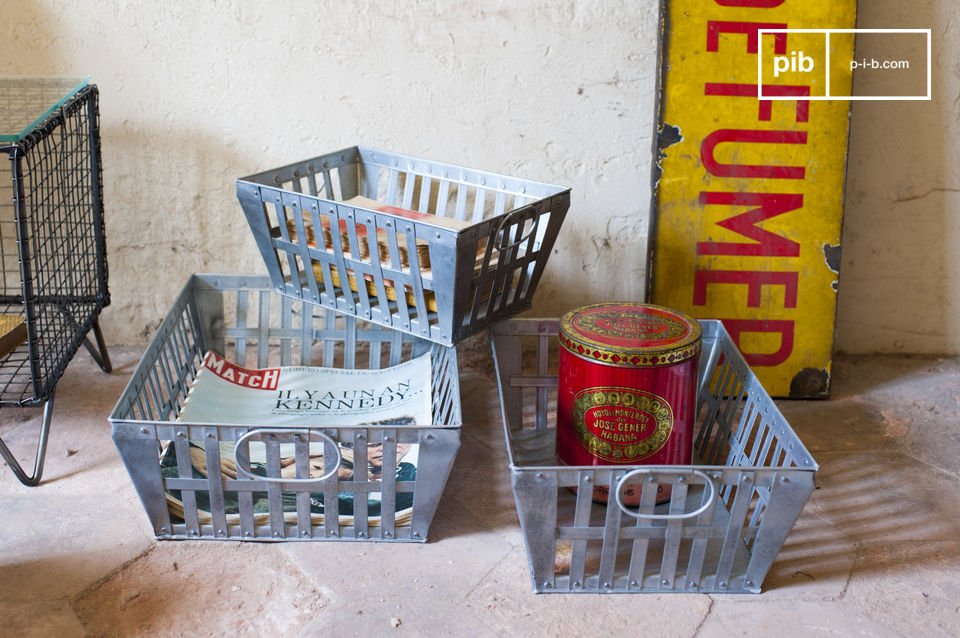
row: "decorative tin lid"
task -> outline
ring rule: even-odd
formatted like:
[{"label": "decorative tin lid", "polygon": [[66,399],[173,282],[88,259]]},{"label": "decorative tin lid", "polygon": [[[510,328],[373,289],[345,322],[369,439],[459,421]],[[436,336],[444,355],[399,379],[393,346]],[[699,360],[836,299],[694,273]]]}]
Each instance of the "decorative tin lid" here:
[{"label": "decorative tin lid", "polygon": [[562,317],[559,335],[561,346],[577,356],[607,364],[628,367],[647,367],[669,365],[691,358],[700,351],[702,330],[699,323],[691,317],[661,306],[628,302],[614,302],[585,306],[569,312]]}]

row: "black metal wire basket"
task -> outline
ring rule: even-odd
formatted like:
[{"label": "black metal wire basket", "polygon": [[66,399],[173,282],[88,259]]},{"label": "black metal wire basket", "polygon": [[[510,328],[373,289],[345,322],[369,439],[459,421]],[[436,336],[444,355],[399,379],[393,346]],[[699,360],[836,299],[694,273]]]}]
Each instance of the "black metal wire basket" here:
[{"label": "black metal wire basket", "polygon": [[[22,483],[35,486],[40,480],[57,382],[82,343],[106,373],[112,369],[97,317],[109,302],[108,280],[102,194],[101,159],[97,86],[84,81],[74,82],[53,78],[0,78],[0,150],[10,158],[10,180],[0,180],[0,315],[17,327],[0,346],[0,406],[44,407],[34,471],[28,475],[1,439],[0,453]],[[92,330],[96,344],[87,339]]]}]

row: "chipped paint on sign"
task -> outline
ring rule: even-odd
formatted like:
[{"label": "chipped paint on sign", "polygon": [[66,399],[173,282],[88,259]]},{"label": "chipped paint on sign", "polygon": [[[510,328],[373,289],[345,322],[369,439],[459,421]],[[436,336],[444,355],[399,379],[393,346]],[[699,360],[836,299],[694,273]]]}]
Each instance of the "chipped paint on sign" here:
[{"label": "chipped paint on sign", "polygon": [[[826,81],[823,67],[829,64],[832,90],[849,89],[851,74],[837,63],[853,56],[853,37],[833,37],[829,63],[816,37],[803,34],[758,34],[759,29],[854,28],[856,15],[856,0],[665,0],[662,17],[661,80],[649,265],[648,300],[701,318],[721,318],[748,361],[772,396],[819,397],[828,396],[833,343],[848,128],[849,102],[802,100],[803,96],[822,95]],[[811,63],[800,64],[772,80],[763,74],[763,95],[791,96],[796,100],[758,101],[758,52],[766,58],[815,59],[818,73],[808,73]]]}]

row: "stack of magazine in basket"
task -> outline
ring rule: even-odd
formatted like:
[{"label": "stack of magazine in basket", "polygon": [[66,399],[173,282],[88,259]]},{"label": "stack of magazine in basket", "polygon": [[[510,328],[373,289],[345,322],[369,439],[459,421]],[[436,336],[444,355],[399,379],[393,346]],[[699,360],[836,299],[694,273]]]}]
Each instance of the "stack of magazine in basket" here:
[{"label": "stack of magazine in basket", "polygon": [[238,180],[236,196],[265,262],[267,276],[193,275],[162,323],[111,416],[114,439],[158,538],[173,539],[424,541],[459,446],[461,418],[456,343],[530,307],[532,298],[569,205],[569,189],[363,147],[354,147]]}]

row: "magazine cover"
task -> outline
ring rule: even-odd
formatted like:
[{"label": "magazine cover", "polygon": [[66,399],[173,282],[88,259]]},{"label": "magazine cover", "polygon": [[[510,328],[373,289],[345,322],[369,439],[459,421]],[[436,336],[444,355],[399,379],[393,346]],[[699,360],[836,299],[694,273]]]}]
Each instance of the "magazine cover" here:
[{"label": "magazine cover", "polygon": [[[238,366],[214,351],[207,351],[177,421],[200,423],[290,427],[372,425],[428,425],[432,423],[431,362],[429,353],[393,367],[376,370],[361,370],[300,366],[253,369]],[[415,481],[418,445],[397,444],[396,481]],[[238,479],[234,441],[220,442],[221,476],[226,479]],[[381,480],[384,470],[382,445],[368,445],[366,480]],[[337,475],[340,481],[352,481],[355,470],[354,455],[349,443],[339,443],[341,461]],[[203,441],[190,441],[191,463],[196,478],[209,476]],[[249,445],[250,472],[266,477],[265,445],[252,440]],[[324,475],[324,443],[315,442],[310,445],[309,463],[311,478]],[[280,445],[281,478],[296,478],[294,445]],[[408,522],[413,500],[413,492],[397,492],[396,497],[396,524]],[[176,454],[174,445],[166,445],[161,456],[161,466],[165,477],[178,477]],[[339,492],[338,512],[341,524],[352,524],[353,492]],[[381,494],[368,493],[368,523],[377,525],[381,512]],[[257,524],[267,522],[268,504],[265,494],[254,495],[254,517]],[[179,490],[169,490],[167,498],[172,514],[183,519],[183,506]],[[209,499],[204,492],[196,492],[200,523],[210,522]],[[322,522],[324,511],[323,493],[313,493],[310,500],[315,522]],[[234,496],[224,503],[229,523],[239,522],[237,501]],[[291,521],[295,517],[296,498],[294,493],[284,493],[284,509]]]},{"label": "magazine cover", "polygon": [[178,419],[185,422],[271,426],[334,426],[391,423],[432,424],[430,383],[431,365],[429,353],[392,367],[375,370],[297,366],[254,369],[240,367],[213,351],[207,351]]}]

